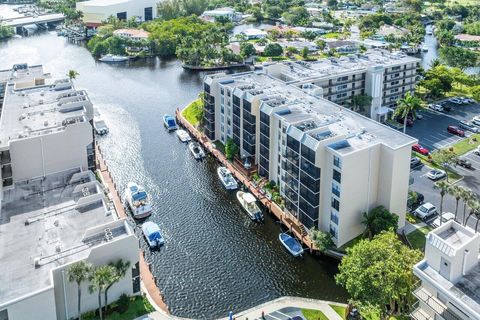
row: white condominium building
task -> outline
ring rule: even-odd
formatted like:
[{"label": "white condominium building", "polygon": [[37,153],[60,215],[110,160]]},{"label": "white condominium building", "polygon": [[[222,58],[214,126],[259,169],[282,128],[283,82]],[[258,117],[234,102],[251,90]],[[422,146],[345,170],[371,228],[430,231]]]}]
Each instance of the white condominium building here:
[{"label": "white condominium building", "polygon": [[413,93],[417,77],[416,69],[420,60],[402,53],[393,54],[383,50],[371,50],[363,54],[354,54],[338,58],[332,58],[311,62],[290,62],[273,64],[265,67],[266,73],[296,87],[308,87],[315,90],[315,94],[328,100],[349,108],[352,97],[360,95],[369,95],[372,99],[372,104],[361,113],[383,123],[396,106],[398,99],[404,97],[407,92]]},{"label": "white condominium building", "polygon": [[439,319],[450,320],[480,320],[480,234],[453,221],[448,221],[438,228],[428,233],[425,248],[425,257],[421,262],[414,266],[413,272],[421,280],[421,286],[413,292],[418,300],[411,315],[412,319],[421,320]]},{"label": "white condominium building", "polygon": [[[95,168],[94,141],[92,125],[93,107],[85,91],[75,89],[69,79],[51,80],[49,74],[44,73],[42,67],[19,64],[8,70],[0,70],[0,82],[3,98],[0,121],[0,320],[47,319],[69,319],[77,317],[77,284],[68,280],[67,273],[71,264],[84,260],[96,267],[120,260],[131,263],[125,277],[113,285],[109,297],[110,301],[115,301],[124,293],[129,295],[139,293],[140,289],[138,240],[132,228],[125,219],[118,219],[100,184],[91,170]],[[89,281],[83,281],[82,285],[82,313],[98,307],[97,293],[89,294]]]},{"label": "white condominium building", "polygon": [[408,188],[409,166],[412,146],[417,140],[321,97],[314,92],[319,88],[292,85],[264,73],[249,72],[241,74],[229,75],[220,74],[207,76],[204,83],[205,99],[205,133],[211,140],[219,140],[224,144],[229,137],[240,147],[240,156],[249,158],[250,162],[258,165],[258,174],[277,184],[285,201],[285,210],[296,216],[308,230],[314,227],[331,233],[337,246],[341,246],[363,232],[362,213],[381,205],[399,216],[399,228],[404,226]]}]

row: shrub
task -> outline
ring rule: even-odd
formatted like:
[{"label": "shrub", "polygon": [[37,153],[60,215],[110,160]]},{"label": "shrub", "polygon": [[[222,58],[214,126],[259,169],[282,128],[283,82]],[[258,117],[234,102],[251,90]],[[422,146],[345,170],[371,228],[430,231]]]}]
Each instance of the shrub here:
[{"label": "shrub", "polygon": [[131,300],[130,299],[126,294],[122,294],[119,298],[117,302],[117,310],[119,313],[123,313],[127,311],[130,305]]}]

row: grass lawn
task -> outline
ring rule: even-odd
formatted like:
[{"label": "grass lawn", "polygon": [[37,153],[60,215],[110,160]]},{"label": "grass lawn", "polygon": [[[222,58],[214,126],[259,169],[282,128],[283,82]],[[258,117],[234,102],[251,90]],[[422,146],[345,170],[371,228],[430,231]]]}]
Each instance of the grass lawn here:
[{"label": "grass lawn", "polygon": [[342,319],[346,319],[346,307],[334,305],[329,305]]},{"label": "grass lawn", "polygon": [[466,6],[467,5],[476,5],[478,4],[478,0],[448,0],[444,2],[448,5],[453,5],[458,3],[458,4]]},{"label": "grass lawn", "polygon": [[425,226],[418,229],[414,231],[409,234],[407,234],[407,237],[413,247],[414,248],[423,251],[426,241],[425,235],[433,229],[429,226]]},{"label": "grass lawn", "polygon": [[338,38],[341,34],[342,33],[334,32],[329,32],[331,33],[327,33],[321,36],[324,38],[329,39],[334,39]]},{"label": "grass lawn", "polygon": [[[423,164],[436,169],[444,170],[443,168],[434,163],[429,161],[427,156],[425,156],[413,151],[413,155],[419,158]],[[463,176],[453,171],[447,169],[446,171],[449,179],[449,182],[455,181],[461,178]]]},{"label": "grass lawn", "polygon": [[322,312],[318,310],[306,309],[301,309],[302,313],[307,320],[329,320]]},{"label": "grass lawn", "polygon": [[182,112],[182,114],[186,119],[188,122],[194,126],[197,126],[200,122],[203,116],[203,109],[204,111],[202,99],[199,98],[190,103]]},{"label": "grass lawn", "polygon": [[[144,296],[136,296],[134,297],[130,297],[130,302],[127,310],[121,313],[119,312],[118,308],[119,306],[117,301],[109,305],[109,310],[104,318],[106,320],[131,320],[151,312],[156,311]],[[87,320],[95,320],[99,319],[98,313],[96,315],[94,310],[86,313],[82,315],[82,319]]]},{"label": "grass lawn", "polygon": [[346,243],[344,245],[337,249],[337,251],[344,253],[346,253],[346,249],[352,247],[362,240],[364,239],[363,234],[360,235]]},{"label": "grass lawn", "polygon": [[[456,154],[460,156],[472,150],[477,148],[480,144],[480,134],[474,134],[470,137],[464,139],[452,145],[451,146]],[[472,141],[473,137],[474,138],[478,141]]]}]

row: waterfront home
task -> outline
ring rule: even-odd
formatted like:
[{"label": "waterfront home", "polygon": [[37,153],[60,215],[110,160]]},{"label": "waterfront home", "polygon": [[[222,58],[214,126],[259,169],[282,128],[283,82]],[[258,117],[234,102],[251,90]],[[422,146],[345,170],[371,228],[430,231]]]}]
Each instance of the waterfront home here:
[{"label": "waterfront home", "polygon": [[95,28],[99,26],[111,16],[117,17],[118,19],[125,20],[135,17],[140,21],[150,21],[157,17],[157,12],[156,8],[157,0],[89,0],[76,3],[76,10],[83,12],[82,20],[88,28]]},{"label": "waterfront home", "polygon": [[359,48],[357,43],[353,41],[344,40],[326,39],[325,40],[325,51],[335,50],[337,52],[343,54],[347,54],[354,53],[358,52]]},{"label": "waterfront home", "polygon": [[425,256],[423,260],[414,266],[413,271],[422,283],[413,293],[418,300],[410,316],[414,319],[450,319],[454,320],[473,319],[480,319],[480,234],[468,227],[461,225],[454,220],[450,220],[426,235]]},{"label": "waterfront home", "polygon": [[225,18],[231,21],[240,21],[242,17],[242,14],[235,11],[235,9],[228,7],[224,7],[220,8],[216,8],[218,9],[204,11],[200,17],[202,19],[206,21],[213,22],[215,22],[216,18]]},{"label": "waterfront home", "polygon": [[116,36],[123,38],[128,39],[135,41],[148,40],[148,38],[150,33],[144,30],[140,29],[118,29],[113,31],[113,35]]},{"label": "waterfront home", "polygon": [[[363,233],[362,213],[380,205],[399,216],[399,227],[404,227],[409,178],[409,166],[412,146],[417,140],[336,104],[346,102],[355,94],[370,94],[374,100],[366,112],[379,121],[390,108],[382,106],[383,101],[389,102],[390,89],[386,89],[389,95],[383,97],[384,91],[377,89],[393,86],[383,80],[397,74],[409,73],[414,79],[417,60],[406,56],[375,52],[360,56],[314,62],[292,62],[265,64],[262,72],[253,72],[234,75],[219,74],[206,76],[204,82],[205,104],[204,131],[208,138],[225,143],[230,137],[240,149],[240,153],[256,166],[259,175],[276,184],[285,202],[284,210],[298,219],[305,230],[316,228],[331,234],[336,245],[340,246]],[[405,92],[411,91],[414,87],[406,87]]]},{"label": "waterfront home", "polygon": [[392,25],[382,25],[377,32],[376,35],[383,38],[388,37],[400,38],[404,37],[410,33],[408,29]]},{"label": "waterfront home", "polygon": [[454,37],[456,41],[457,45],[468,48],[476,49],[480,48],[480,36],[476,35],[463,34],[459,34],[454,36]]},{"label": "waterfront home", "polygon": [[267,36],[267,32],[259,29],[254,28],[250,28],[245,30],[244,30],[240,33],[242,34],[249,40],[261,39],[265,39]]},{"label": "waterfront home", "polygon": [[299,53],[300,52],[306,47],[310,53],[319,51],[318,50],[318,46],[313,42],[309,41],[278,41],[278,45],[279,44],[284,48],[292,47],[296,49]]}]

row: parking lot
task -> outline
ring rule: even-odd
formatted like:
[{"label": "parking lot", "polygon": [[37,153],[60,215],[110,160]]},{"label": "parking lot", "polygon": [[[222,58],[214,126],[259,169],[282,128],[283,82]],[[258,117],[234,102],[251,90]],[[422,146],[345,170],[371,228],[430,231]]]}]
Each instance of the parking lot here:
[{"label": "parking lot", "polygon": [[[480,114],[480,104],[453,106],[451,112],[441,112],[426,110],[421,112],[423,119],[415,121],[414,126],[407,129],[406,133],[418,139],[420,144],[430,150],[430,152],[440,148],[444,148],[462,139],[461,137],[448,133],[446,129],[450,125],[458,126],[459,121],[464,120],[470,121],[475,116]],[[410,190],[416,191],[424,195],[426,202],[431,202],[439,211],[440,203],[440,197],[439,190],[435,188],[434,181],[430,180],[425,174],[431,169],[424,165],[419,165],[411,170],[411,181]],[[456,184],[466,186],[476,193],[480,195],[480,156],[476,155],[472,150],[461,157],[471,162],[473,168],[469,169],[457,166],[452,169],[464,177]],[[444,196],[443,212],[455,212],[455,199],[449,195]],[[458,220],[462,222],[463,216],[463,204],[460,200],[459,209]],[[469,225],[474,226],[474,219],[470,219]],[[471,135],[471,132],[465,131],[467,137]],[[433,221],[436,217],[432,217],[429,222]]]}]

